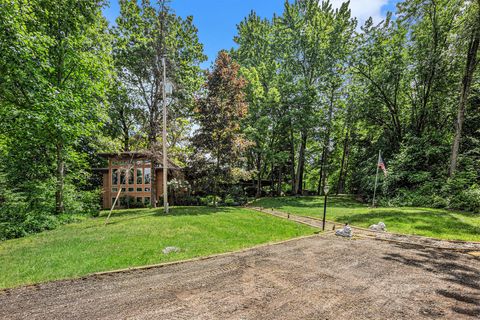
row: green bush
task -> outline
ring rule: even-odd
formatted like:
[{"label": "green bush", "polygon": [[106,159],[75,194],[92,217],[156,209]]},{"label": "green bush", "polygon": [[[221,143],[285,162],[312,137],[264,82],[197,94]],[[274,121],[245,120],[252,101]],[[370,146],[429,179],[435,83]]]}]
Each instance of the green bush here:
[{"label": "green bush", "polygon": [[10,190],[4,186],[0,191],[0,240],[22,237],[31,234],[53,229],[62,224],[74,221],[78,215],[98,215],[100,207],[98,190],[92,191],[77,191],[70,185],[66,183],[64,203],[66,214],[59,215],[55,214],[55,194],[54,189],[50,185],[54,182],[49,180],[31,187],[34,192],[19,192],[16,190]]},{"label": "green bush", "polygon": [[458,193],[452,195],[449,199],[448,207],[452,209],[457,209],[465,211],[470,211],[476,213],[480,213],[480,186],[475,185],[468,188],[470,189],[463,190]]},{"label": "green bush", "polygon": [[[450,179],[446,178],[449,162],[445,155],[449,153],[449,145],[439,137],[419,137],[407,136],[398,153],[393,155],[387,165],[389,174],[386,178],[380,177],[381,190],[378,203],[382,205],[397,206],[417,206],[453,209],[480,213],[480,195],[478,166],[470,160],[460,156],[459,167],[454,178]],[[366,186],[361,190],[367,190],[367,194],[372,194],[372,190],[368,191],[369,184],[365,182]],[[373,181],[372,177],[368,176],[369,181]]]},{"label": "green bush", "polygon": [[475,183],[476,175],[471,171],[461,171],[452,179],[445,180],[441,179],[424,182],[413,188],[399,188],[392,192],[385,192],[379,196],[378,204],[386,206],[416,206],[452,209],[480,213],[480,189],[479,185]]},{"label": "green bush", "polygon": [[[137,201],[135,197],[127,195],[123,195],[125,196],[120,196],[117,204],[124,208],[144,208],[145,206],[143,202],[141,201]],[[163,204],[158,204],[161,205]]]},{"label": "green bush", "polygon": [[474,169],[468,168],[471,170],[464,170],[457,173],[454,178],[448,180],[446,184],[443,187],[441,193],[446,200],[446,208],[455,209],[480,213],[480,187],[476,182],[477,176]]},{"label": "green bush", "polygon": [[233,196],[229,194],[229,195],[226,196],[223,202],[224,202],[224,204],[228,206],[232,206],[236,204],[237,204],[237,203]]},{"label": "green bush", "polygon": [[100,201],[101,191],[100,189],[91,190],[87,191],[83,190],[79,190],[71,184],[65,184],[64,193],[64,202],[65,212],[69,214],[75,214],[97,216],[99,214],[101,207]]},{"label": "green bush", "polygon": [[60,224],[59,217],[53,215],[47,212],[28,210],[28,207],[24,201],[17,196],[13,198],[7,198],[0,208],[0,240],[23,237],[29,234],[54,229]]},{"label": "green bush", "polygon": [[90,215],[94,217],[98,217],[101,209],[101,192],[100,188],[95,190],[87,191],[82,191],[80,194],[80,200],[82,204],[82,209],[79,214],[86,214]]},{"label": "green bush", "polygon": [[213,195],[208,195],[205,197],[201,197],[200,199],[200,203],[203,205],[207,206],[211,206],[215,205],[215,201],[213,200],[217,199],[216,200],[217,205],[221,202],[221,198],[218,196],[217,195],[215,199],[215,196]]}]

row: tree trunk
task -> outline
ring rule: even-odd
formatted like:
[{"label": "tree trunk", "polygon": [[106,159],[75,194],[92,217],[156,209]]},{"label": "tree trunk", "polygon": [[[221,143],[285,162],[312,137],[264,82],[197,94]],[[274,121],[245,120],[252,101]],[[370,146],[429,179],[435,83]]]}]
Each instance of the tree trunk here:
[{"label": "tree trunk", "polygon": [[130,151],[129,144],[129,136],[124,136],[124,144],[123,142],[124,146],[124,152],[128,152]]},{"label": "tree trunk", "polygon": [[324,145],[324,150],[322,158],[322,167],[321,172],[322,170],[321,181],[321,191],[323,195],[323,188],[324,188],[326,184],[327,174],[327,170],[329,154],[330,137],[332,124],[331,126],[333,115],[334,98],[335,88],[332,88],[330,103],[328,116],[327,131],[325,138]]},{"label": "tree trunk", "polygon": [[348,154],[349,144],[349,131],[351,130],[347,130],[345,137],[344,143],[342,156],[341,165],[339,176],[336,193],[337,195],[344,192],[344,174],[345,160]]},{"label": "tree trunk", "polygon": [[130,137],[129,130],[129,126],[126,119],[125,110],[123,107],[121,110],[120,108],[120,118],[123,140],[123,151],[126,152],[130,151],[129,148],[129,141]]},{"label": "tree trunk", "polygon": [[155,155],[153,155],[151,161],[151,205],[154,209],[155,208],[157,207],[156,182],[156,171],[155,173],[156,163],[157,163]]},{"label": "tree trunk", "polygon": [[342,188],[344,193],[346,185],[347,174],[349,171],[350,158],[349,156],[351,148],[349,144],[348,150],[347,148],[347,153],[345,162],[345,166],[343,180]]},{"label": "tree trunk", "polygon": [[157,111],[158,109],[156,103],[152,104],[149,109],[150,112],[149,117],[149,131],[150,129],[148,140],[149,148],[151,155],[150,162],[151,160],[151,206],[156,209],[157,205],[156,182],[156,170],[155,170],[157,162],[156,146],[157,140]]},{"label": "tree trunk", "polygon": [[155,143],[156,139],[156,134],[152,133],[151,132],[151,136],[149,140],[151,156],[150,160],[151,162],[151,167],[150,165],[151,171],[151,177],[150,181],[151,185],[151,192],[150,196],[151,200],[151,206],[154,208],[158,207],[157,206],[156,185],[156,174],[155,170],[157,162],[156,159]]},{"label": "tree trunk", "polygon": [[462,133],[462,131],[465,115],[465,109],[467,102],[475,69],[477,63],[476,59],[480,40],[480,21],[477,20],[477,25],[472,32],[468,47],[467,59],[463,78],[461,88],[458,106],[457,119],[455,125],[456,133],[452,145],[449,173],[449,177],[453,177],[457,168],[457,163]]},{"label": "tree trunk", "polygon": [[129,152],[130,150],[129,142],[130,138],[128,127],[124,122],[123,124],[123,130],[122,128],[123,134],[123,148],[124,152]]},{"label": "tree trunk", "polygon": [[297,195],[301,195],[303,190],[303,177],[304,169],[305,157],[305,153],[307,138],[307,133],[303,130],[301,133],[301,140],[299,150],[296,178],[295,189],[294,193]]},{"label": "tree trunk", "polygon": [[270,180],[271,186],[270,191],[270,195],[268,196],[274,196],[275,192],[274,193],[275,187],[275,178],[274,174],[275,170],[274,163],[273,161],[271,165]]},{"label": "tree trunk", "polygon": [[64,169],[65,165],[63,155],[63,144],[59,143],[56,147],[56,158],[57,162],[56,177],[56,214],[60,214],[64,213],[64,201],[63,203],[64,197]]},{"label": "tree trunk", "polygon": [[218,186],[218,180],[220,164],[220,154],[217,150],[216,167],[215,166],[214,188],[214,200],[213,198],[214,207],[217,207]]},{"label": "tree trunk", "polygon": [[277,196],[281,196],[282,189],[283,167],[281,166],[279,166],[278,180],[277,191]]},{"label": "tree trunk", "polygon": [[261,157],[261,152],[258,152],[257,155],[256,167],[257,171],[257,179],[256,194],[256,198],[260,198],[261,196],[262,184],[261,179],[262,181],[262,176]]},{"label": "tree trunk", "polygon": [[321,182],[322,188],[322,193],[323,195],[323,190],[325,187],[326,186],[327,174],[328,161],[329,153],[328,148],[326,148],[325,155],[325,156],[322,162],[323,162],[322,167],[323,167],[322,178],[322,184]]},{"label": "tree trunk", "polygon": [[214,207],[217,207],[217,187],[218,181],[217,183],[217,178],[215,175],[214,180],[214,194],[213,203]]},{"label": "tree trunk", "polygon": [[322,193],[322,185],[323,171],[324,167],[323,162],[324,156],[325,158],[326,147],[324,146],[322,150],[322,155],[320,161],[320,170],[318,184],[317,191],[317,195],[321,195]]},{"label": "tree trunk", "polygon": [[[64,146],[62,142],[57,142],[56,147],[56,181],[55,204],[55,210],[58,215],[64,213],[64,176],[65,164],[63,154],[64,150]],[[56,85],[59,91],[61,90],[64,72],[64,58],[65,52],[63,44],[63,35],[59,29],[57,34],[58,46],[58,60],[56,76]]]},{"label": "tree trunk", "polygon": [[293,129],[291,129],[290,132],[291,139],[290,144],[290,159],[291,183],[291,191],[293,195],[295,192],[296,179],[295,178],[295,150],[293,133]]}]

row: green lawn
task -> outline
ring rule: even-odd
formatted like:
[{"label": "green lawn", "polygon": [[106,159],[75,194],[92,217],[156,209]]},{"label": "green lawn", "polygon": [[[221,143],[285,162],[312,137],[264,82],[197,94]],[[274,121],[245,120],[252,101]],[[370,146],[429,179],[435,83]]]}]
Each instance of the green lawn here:
[{"label": "green lawn", "polygon": [[[415,207],[389,207],[371,208],[346,196],[328,197],[327,219],[343,223],[347,222],[355,226],[365,227],[383,220],[388,230],[396,233],[413,234],[439,238],[473,241],[480,241],[480,215],[436,209]],[[276,209],[294,214],[316,217],[323,217],[323,197],[283,197],[281,198],[265,198],[257,200],[253,205]]]},{"label": "green lawn", "polygon": [[[116,211],[112,216],[108,226],[104,226],[106,212],[100,218],[90,218],[78,223],[65,225],[53,231],[49,231],[23,238],[0,242],[0,288],[4,288],[59,279],[76,277],[95,272],[180,260],[230,251],[270,242],[278,241],[299,236],[313,234],[316,229],[246,209],[234,208],[178,207],[172,208],[168,217],[161,214],[161,210],[143,209]],[[161,250],[167,246],[178,246],[182,252],[165,255]]]}]

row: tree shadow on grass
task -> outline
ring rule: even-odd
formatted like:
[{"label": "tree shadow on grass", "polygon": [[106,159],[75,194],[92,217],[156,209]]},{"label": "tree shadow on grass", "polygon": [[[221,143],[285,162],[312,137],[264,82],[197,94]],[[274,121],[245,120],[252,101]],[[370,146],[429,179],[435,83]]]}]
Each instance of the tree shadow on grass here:
[{"label": "tree shadow on grass", "polygon": [[[112,211],[111,217],[117,217],[128,216],[152,214],[155,212],[151,209],[145,208],[138,208],[132,209],[134,208],[130,209],[116,209]],[[98,219],[102,219],[106,218],[109,214],[109,210],[105,210],[100,212],[100,215],[96,218]]]},{"label": "tree shadow on grass", "polygon": [[426,210],[416,210],[412,212],[406,212],[401,210],[389,209],[381,210],[377,209],[369,213],[364,213],[348,215],[344,215],[338,218],[339,222],[349,223],[353,225],[367,225],[383,221],[388,227],[395,229],[395,226],[407,226],[417,234],[423,234],[428,233],[434,235],[449,235],[453,237],[457,234],[476,236],[480,235],[480,227],[464,222],[452,214],[446,212],[436,213]]},{"label": "tree shadow on grass", "polygon": [[[368,227],[370,225],[383,221],[389,229],[399,232],[439,237],[444,234],[453,240],[456,236],[458,240],[473,239],[479,239],[480,231],[480,226],[463,221],[460,217],[470,217],[474,214],[424,208],[380,208],[370,209],[365,205],[348,196],[333,196],[329,198],[327,208],[327,220],[329,216],[329,209],[334,208],[339,209],[335,214],[335,220],[341,223],[349,223],[353,225]],[[310,209],[318,209],[316,210],[305,210],[305,214],[314,216],[318,213],[323,212],[323,197],[313,196],[306,197],[291,197],[263,198],[253,203],[253,206],[257,205],[278,210],[289,211],[292,213],[302,214],[302,211],[289,210],[289,208]]]},{"label": "tree shadow on grass", "polygon": [[220,214],[224,213],[226,214],[231,213],[238,212],[239,208],[233,207],[217,207],[195,206],[186,206],[184,207],[179,207],[169,208],[169,214],[165,215],[162,208],[157,214],[159,216],[190,216],[205,215]]},{"label": "tree shadow on grass", "polygon": [[[324,196],[304,196],[300,197],[292,197],[270,198],[264,198],[260,199],[252,205],[258,204],[270,208],[279,209],[285,206],[297,207],[302,208],[316,208],[320,209],[324,207],[323,206]],[[327,201],[328,207],[351,208],[362,208],[367,206],[355,200],[348,196],[331,196],[333,197],[328,197]]]},{"label": "tree shadow on grass", "polygon": [[[233,212],[238,211],[238,208],[232,207],[220,207],[190,206],[184,206],[180,207],[171,207],[168,214],[163,213],[163,208],[150,209],[146,208],[134,209],[130,209],[114,210],[112,213],[111,218],[123,217],[127,217],[135,218],[147,216],[163,217],[180,216],[208,215],[222,213],[229,213]],[[105,219],[108,215],[108,211],[103,211],[97,219]]]},{"label": "tree shadow on grass", "polygon": [[[449,287],[449,289],[436,289],[436,294],[455,301],[455,305],[451,309],[458,314],[476,317],[480,317],[480,295],[477,293],[480,292],[480,268],[457,262],[462,254],[432,249],[420,249],[418,246],[405,244],[396,244],[396,246],[406,250],[416,250],[416,258],[407,257],[401,254],[391,253],[387,254],[383,259],[418,268],[441,276],[443,280],[454,284],[454,287]],[[471,257],[470,259],[480,262],[480,259]]]},{"label": "tree shadow on grass", "polygon": [[[239,210],[232,207],[204,207],[187,206],[183,207],[171,207],[168,214],[164,214],[163,208],[149,209],[124,209],[112,212],[111,219],[108,223],[108,225],[115,225],[147,217],[153,217],[160,218],[180,216],[203,216],[215,214],[226,214],[234,212]],[[96,219],[101,219],[105,220],[108,215],[108,211],[106,215],[102,215]],[[114,219],[116,218],[122,218],[120,219]]]},{"label": "tree shadow on grass", "polygon": [[[127,222],[131,222],[132,220],[136,220],[141,219],[146,217],[150,217],[154,216],[154,213],[149,213],[147,214],[137,214],[127,215],[125,214],[121,216],[121,219],[117,219],[109,220],[107,224],[108,225],[114,225],[123,223]],[[106,216],[104,219],[105,219],[106,222]]]}]

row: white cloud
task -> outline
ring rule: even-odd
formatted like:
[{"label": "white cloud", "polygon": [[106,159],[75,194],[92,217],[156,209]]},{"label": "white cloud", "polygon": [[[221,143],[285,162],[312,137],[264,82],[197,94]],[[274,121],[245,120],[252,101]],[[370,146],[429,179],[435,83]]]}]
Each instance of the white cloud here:
[{"label": "white cloud", "polygon": [[[350,7],[352,12],[352,16],[356,17],[358,20],[359,26],[363,25],[363,24],[369,17],[373,18],[374,23],[378,23],[386,17],[382,13],[382,8],[389,3],[389,0],[350,0]],[[346,0],[331,0],[333,7],[337,8],[340,7],[343,2],[346,2]]]}]

